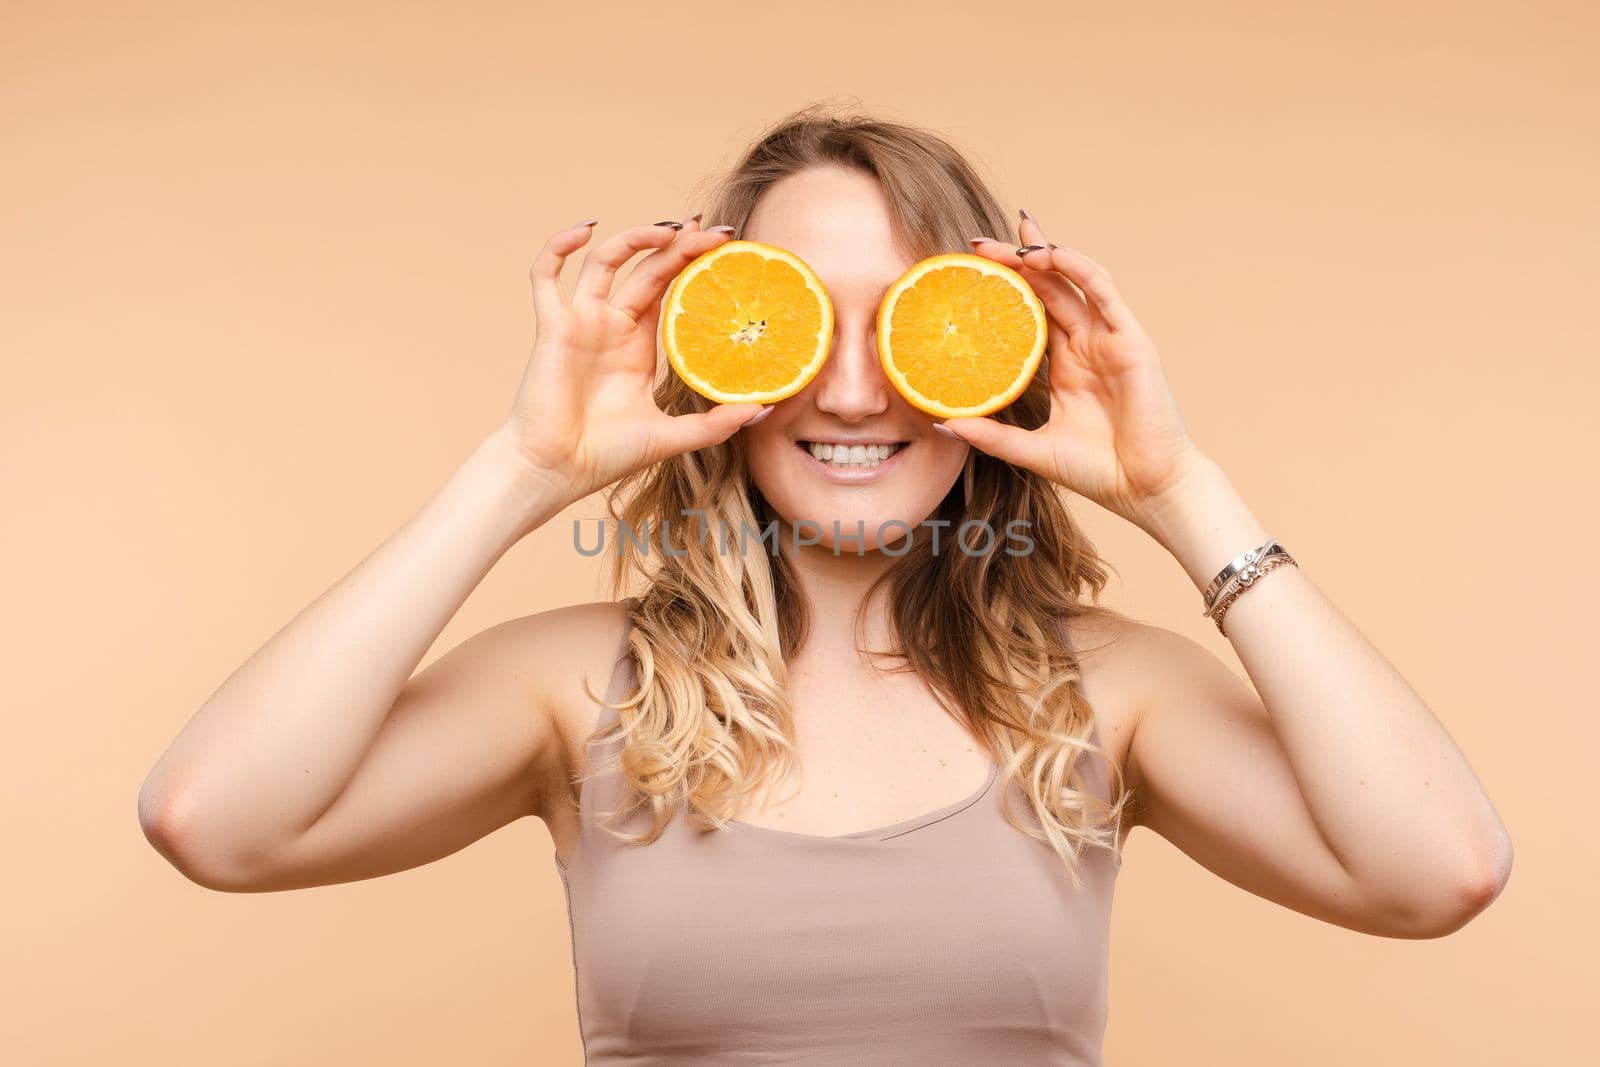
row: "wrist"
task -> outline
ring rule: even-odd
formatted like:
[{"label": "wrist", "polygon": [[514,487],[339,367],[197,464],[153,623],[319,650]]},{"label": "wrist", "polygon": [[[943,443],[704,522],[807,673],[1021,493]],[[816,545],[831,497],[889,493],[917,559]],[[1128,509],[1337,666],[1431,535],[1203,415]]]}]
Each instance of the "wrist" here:
[{"label": "wrist", "polygon": [[510,426],[503,423],[480,442],[459,468],[457,476],[471,482],[495,501],[498,508],[503,509],[509,526],[517,539],[549,520],[580,497],[559,473],[540,468],[523,453]]},{"label": "wrist", "polygon": [[1204,589],[1216,574],[1240,553],[1264,543],[1269,536],[1220,466],[1207,457],[1200,456],[1171,487],[1142,507],[1137,524],[1176,557],[1199,589]]},{"label": "wrist", "polygon": [[1182,463],[1180,473],[1171,480],[1167,488],[1158,494],[1145,497],[1128,516],[1133,523],[1164,544],[1166,536],[1189,518],[1194,510],[1193,501],[1226,480],[1225,474],[1217,463],[1204,453],[1191,449]]}]

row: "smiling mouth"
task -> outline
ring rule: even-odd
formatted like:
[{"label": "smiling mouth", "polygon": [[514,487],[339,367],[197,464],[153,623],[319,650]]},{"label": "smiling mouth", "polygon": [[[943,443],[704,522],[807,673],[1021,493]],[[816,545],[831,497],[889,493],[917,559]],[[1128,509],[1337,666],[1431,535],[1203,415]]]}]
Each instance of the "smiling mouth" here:
[{"label": "smiling mouth", "polygon": [[818,461],[840,470],[870,469],[879,465],[909,446],[909,442],[885,442],[865,444],[851,444],[805,441],[796,441],[796,446],[808,452]]}]

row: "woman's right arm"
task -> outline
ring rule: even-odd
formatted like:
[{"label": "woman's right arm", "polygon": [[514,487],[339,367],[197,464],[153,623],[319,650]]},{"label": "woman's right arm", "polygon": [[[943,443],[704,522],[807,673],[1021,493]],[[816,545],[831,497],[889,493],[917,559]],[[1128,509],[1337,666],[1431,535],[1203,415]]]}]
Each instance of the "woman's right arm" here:
[{"label": "woman's right arm", "polygon": [[[413,867],[457,850],[517,817],[538,812],[540,770],[549,766],[559,734],[548,708],[575,689],[569,641],[583,641],[586,619],[567,608],[499,625],[468,640],[413,679],[412,672],[470,593],[509,547],[571,503],[650,463],[726,439],[760,409],[755,404],[723,405],[705,413],[669,417],[656,408],[650,392],[656,369],[655,324],[664,287],[691,259],[727,238],[689,223],[680,231],[654,225],[623,231],[599,245],[585,259],[571,298],[560,291],[564,259],[589,240],[591,226],[574,226],[550,239],[531,272],[539,334],[509,419],[483,440],[412,518],[245,661],[204,704],[160,758],[139,792],[139,819],[151,843],[190,879],[216,889],[256,892],[346,881]],[[615,271],[637,252],[653,249],[614,292]]]}]

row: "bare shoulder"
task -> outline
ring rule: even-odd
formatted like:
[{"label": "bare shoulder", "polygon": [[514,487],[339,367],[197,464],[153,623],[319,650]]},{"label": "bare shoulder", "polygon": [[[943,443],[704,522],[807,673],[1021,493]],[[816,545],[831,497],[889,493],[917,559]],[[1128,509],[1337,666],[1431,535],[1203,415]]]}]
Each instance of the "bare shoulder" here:
[{"label": "bare shoulder", "polygon": [[1203,698],[1205,694],[1239,688],[1238,674],[1203,645],[1182,633],[1124,616],[1080,616],[1069,623],[1069,632],[1078,655],[1084,693],[1094,707],[1103,742],[1133,786],[1138,786],[1138,762],[1132,758],[1134,735],[1153,710]]},{"label": "bare shoulder", "polygon": [[541,733],[546,739],[531,770],[536,813],[543,817],[570,787],[571,758],[595,724],[601,707],[585,692],[586,683],[595,694],[603,696],[627,629],[626,607],[622,602],[598,601],[560,607],[508,620],[485,632],[491,654],[502,660],[497,674],[516,688],[532,691]]},{"label": "bare shoulder", "polygon": [[1075,616],[1066,623],[1080,671],[1079,688],[1094,710],[1101,746],[1122,771],[1127,772],[1132,739],[1145,709],[1149,707],[1163,683],[1159,676],[1176,643],[1189,640],[1175,632],[1118,613]]}]

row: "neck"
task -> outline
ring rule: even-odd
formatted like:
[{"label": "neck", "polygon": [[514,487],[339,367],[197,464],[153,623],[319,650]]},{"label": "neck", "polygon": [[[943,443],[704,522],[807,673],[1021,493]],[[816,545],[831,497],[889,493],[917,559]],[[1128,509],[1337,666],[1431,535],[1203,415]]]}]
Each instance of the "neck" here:
[{"label": "neck", "polygon": [[824,545],[804,545],[794,549],[792,541],[784,546],[784,553],[793,565],[801,591],[811,609],[812,627],[811,642],[817,651],[837,652],[854,650],[858,615],[866,614],[861,631],[868,648],[883,648],[890,642],[886,590],[880,587],[868,603],[865,599],[868,587],[896,561],[876,549],[858,553],[854,544],[842,543],[837,552]]}]

